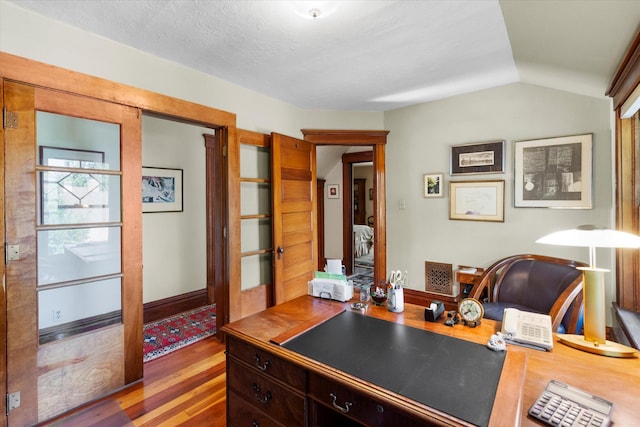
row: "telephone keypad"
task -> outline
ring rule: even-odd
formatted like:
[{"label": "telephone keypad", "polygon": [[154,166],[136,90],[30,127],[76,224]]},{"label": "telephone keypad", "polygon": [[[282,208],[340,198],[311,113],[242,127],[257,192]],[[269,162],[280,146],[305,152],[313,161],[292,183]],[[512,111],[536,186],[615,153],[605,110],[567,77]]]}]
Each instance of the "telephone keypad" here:
[{"label": "telephone keypad", "polygon": [[534,403],[529,410],[529,414],[549,425],[564,427],[606,427],[610,425],[610,417],[613,407],[612,403],[571,386],[552,380]]}]

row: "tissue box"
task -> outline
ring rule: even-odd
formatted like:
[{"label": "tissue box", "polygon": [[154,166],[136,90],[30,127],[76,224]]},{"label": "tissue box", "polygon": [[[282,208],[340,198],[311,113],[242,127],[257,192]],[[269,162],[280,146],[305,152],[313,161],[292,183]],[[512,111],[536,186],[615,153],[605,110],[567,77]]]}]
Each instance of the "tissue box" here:
[{"label": "tissue box", "polygon": [[308,294],[317,297],[336,300],[343,302],[350,300],[353,296],[353,287],[348,284],[346,276],[337,274],[326,273],[320,272],[316,272],[316,277],[312,280],[308,282]]},{"label": "tissue box", "polygon": [[440,301],[434,300],[430,305],[430,307],[426,307],[424,315],[426,321],[435,322],[443,314],[444,310],[444,304]]}]

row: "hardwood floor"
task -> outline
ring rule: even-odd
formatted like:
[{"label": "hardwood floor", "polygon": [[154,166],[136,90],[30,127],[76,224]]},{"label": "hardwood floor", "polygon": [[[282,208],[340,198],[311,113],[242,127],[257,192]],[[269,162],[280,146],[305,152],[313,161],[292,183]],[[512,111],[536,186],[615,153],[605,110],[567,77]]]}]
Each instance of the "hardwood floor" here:
[{"label": "hardwood floor", "polygon": [[226,375],[225,346],[216,337],[210,337],[157,359],[145,363],[143,380],[65,417],[40,425],[45,426],[84,427],[88,426],[107,427],[134,426],[186,426],[195,427],[202,426],[213,427],[226,426]]}]

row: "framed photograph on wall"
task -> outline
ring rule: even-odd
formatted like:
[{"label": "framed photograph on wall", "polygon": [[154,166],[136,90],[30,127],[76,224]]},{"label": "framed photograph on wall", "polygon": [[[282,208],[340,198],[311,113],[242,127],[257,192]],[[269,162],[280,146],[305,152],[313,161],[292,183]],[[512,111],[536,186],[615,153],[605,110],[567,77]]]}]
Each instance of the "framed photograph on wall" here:
[{"label": "framed photograph on wall", "polygon": [[339,199],[340,197],[340,185],[338,184],[329,184],[327,187],[327,198],[330,199]]},{"label": "framed photograph on wall", "polygon": [[444,174],[440,173],[433,173],[429,174],[424,174],[424,197],[427,198],[443,197],[444,193]]},{"label": "framed photograph on wall", "polygon": [[504,222],[504,196],[505,180],[489,180],[485,181],[450,181],[450,212],[449,219],[456,220],[468,220],[483,221]]},{"label": "framed photograph on wall", "polygon": [[457,145],[451,146],[451,154],[450,175],[476,174],[499,173],[504,173],[505,169],[505,140],[487,142]]},{"label": "framed photograph on wall", "polygon": [[178,169],[142,167],[142,209],[143,213],[163,212],[183,212],[183,169]]},{"label": "framed photograph on wall", "polygon": [[514,207],[531,207],[564,208],[572,209],[577,208],[592,209],[592,134],[579,135],[524,141],[518,141],[514,143]]}]

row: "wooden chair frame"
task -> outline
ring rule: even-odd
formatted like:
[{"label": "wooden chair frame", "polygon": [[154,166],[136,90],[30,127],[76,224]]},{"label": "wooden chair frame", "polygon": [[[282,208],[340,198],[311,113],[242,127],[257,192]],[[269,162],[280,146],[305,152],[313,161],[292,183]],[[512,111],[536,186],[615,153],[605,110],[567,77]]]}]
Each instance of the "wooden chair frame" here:
[{"label": "wooden chair frame", "polygon": [[[534,260],[565,265],[574,267],[587,267],[587,264],[581,262],[559,258],[532,254],[519,254],[499,260],[485,270],[479,281],[472,289],[469,295],[471,297],[480,300],[485,289],[488,297],[488,302],[495,302],[504,278],[504,274],[516,261],[525,260]],[[551,316],[553,331],[557,330],[569,309],[571,308],[569,323],[567,332],[573,333],[576,330],[583,301],[583,295],[582,291],[583,283],[582,275],[580,275],[570,284],[556,300],[548,314]]]}]

